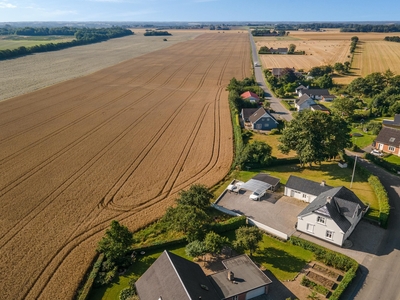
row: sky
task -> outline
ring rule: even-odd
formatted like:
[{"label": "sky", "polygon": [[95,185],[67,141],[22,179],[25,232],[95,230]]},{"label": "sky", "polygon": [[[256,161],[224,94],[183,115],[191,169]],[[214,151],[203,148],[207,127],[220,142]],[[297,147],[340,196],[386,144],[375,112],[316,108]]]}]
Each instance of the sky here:
[{"label": "sky", "polygon": [[396,0],[301,0],[240,0],[118,0],[0,0],[0,22],[43,21],[135,21],[139,22],[148,21],[172,21],[215,22],[244,21],[249,22],[254,21],[267,22],[290,21],[299,21],[303,22],[312,21],[400,21],[400,1]]}]

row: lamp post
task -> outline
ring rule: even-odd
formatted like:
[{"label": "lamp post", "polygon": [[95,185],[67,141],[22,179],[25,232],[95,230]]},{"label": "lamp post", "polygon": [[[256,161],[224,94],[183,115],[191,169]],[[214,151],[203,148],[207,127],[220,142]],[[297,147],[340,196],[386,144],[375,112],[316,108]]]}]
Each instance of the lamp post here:
[{"label": "lamp post", "polygon": [[355,171],[357,161],[357,157],[359,156],[355,156],[355,160],[353,170],[351,181],[350,188],[351,190],[352,186],[354,177]]}]

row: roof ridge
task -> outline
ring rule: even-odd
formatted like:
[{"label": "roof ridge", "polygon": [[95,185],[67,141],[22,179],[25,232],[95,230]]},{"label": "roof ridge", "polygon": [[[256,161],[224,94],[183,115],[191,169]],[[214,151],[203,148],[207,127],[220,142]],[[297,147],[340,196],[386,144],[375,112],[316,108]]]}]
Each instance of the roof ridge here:
[{"label": "roof ridge", "polygon": [[186,287],[181,278],[180,275],[171,259],[170,254],[174,254],[166,250],[163,251],[166,253],[166,254],[175,272],[176,273],[179,280],[182,285],[182,286],[184,289],[190,300],[191,299],[192,299],[189,293],[186,288]]}]

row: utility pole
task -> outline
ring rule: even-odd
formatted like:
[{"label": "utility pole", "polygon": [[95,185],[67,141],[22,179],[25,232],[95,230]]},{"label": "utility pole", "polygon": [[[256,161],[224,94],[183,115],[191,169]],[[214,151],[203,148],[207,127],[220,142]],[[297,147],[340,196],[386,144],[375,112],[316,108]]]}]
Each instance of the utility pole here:
[{"label": "utility pole", "polygon": [[355,156],[355,160],[354,165],[352,176],[350,187],[351,190],[353,182],[355,171],[357,159],[358,156]]}]

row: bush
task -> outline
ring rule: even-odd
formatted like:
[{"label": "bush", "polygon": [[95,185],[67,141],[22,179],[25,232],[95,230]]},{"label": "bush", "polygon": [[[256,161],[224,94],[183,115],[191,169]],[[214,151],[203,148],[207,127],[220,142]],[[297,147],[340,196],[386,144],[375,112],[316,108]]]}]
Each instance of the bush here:
[{"label": "bush", "polygon": [[270,132],[270,135],[275,135],[279,134],[279,129],[275,128],[276,129],[272,129]]}]

